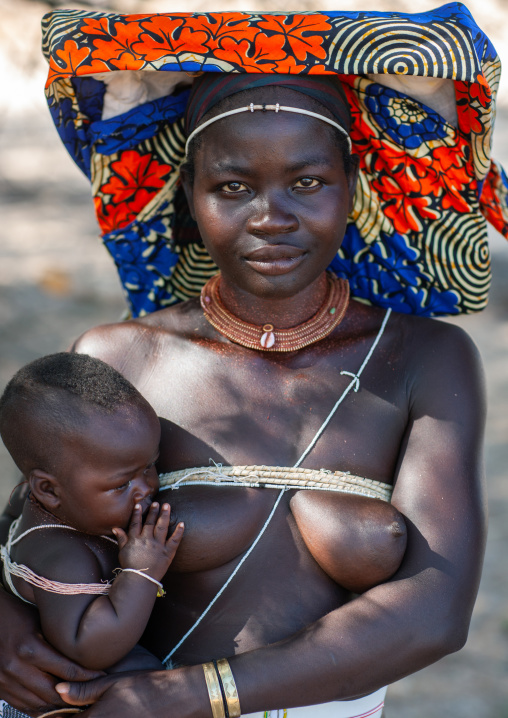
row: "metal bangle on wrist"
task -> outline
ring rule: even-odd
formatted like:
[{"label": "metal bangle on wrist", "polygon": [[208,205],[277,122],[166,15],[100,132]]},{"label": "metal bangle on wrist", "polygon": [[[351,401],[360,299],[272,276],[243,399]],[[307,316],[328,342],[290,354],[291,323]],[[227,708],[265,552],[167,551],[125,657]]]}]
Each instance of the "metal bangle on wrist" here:
[{"label": "metal bangle on wrist", "polygon": [[202,664],[211,705],[213,718],[240,718],[241,714],[240,703],[235,681],[229,663],[227,659],[221,659]]}]

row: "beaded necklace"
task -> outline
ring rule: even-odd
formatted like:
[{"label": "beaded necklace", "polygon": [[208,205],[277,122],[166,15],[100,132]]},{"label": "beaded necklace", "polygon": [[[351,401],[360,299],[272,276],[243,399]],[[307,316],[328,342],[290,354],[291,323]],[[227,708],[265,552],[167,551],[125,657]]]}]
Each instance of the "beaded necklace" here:
[{"label": "beaded necklace", "polygon": [[205,317],[214,328],[231,341],[251,349],[276,352],[292,352],[317,342],[329,335],[340,323],[344,317],[349,303],[349,285],[346,280],[338,278],[331,273],[327,273],[328,287],[327,294],[323,303],[314,316],[302,323],[288,329],[276,329],[272,323],[257,326],[241,320],[225,307],[220,297],[220,274],[215,275],[209,279],[202,289],[200,300]]}]

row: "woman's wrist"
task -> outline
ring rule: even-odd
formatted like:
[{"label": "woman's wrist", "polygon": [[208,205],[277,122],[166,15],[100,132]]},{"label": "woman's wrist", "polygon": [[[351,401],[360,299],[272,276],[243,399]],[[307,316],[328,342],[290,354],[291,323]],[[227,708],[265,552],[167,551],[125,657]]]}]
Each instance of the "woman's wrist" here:
[{"label": "woman's wrist", "polygon": [[211,662],[205,663],[202,665],[208,692],[213,718],[240,718],[241,714],[240,702],[233,674],[227,659],[214,660]]},{"label": "woman's wrist", "polygon": [[178,695],[178,701],[179,711],[175,710],[174,714],[182,717],[195,718],[211,718],[212,714],[208,692],[202,666],[202,664],[197,665],[165,672],[176,679],[173,685],[176,693],[171,692],[170,702],[166,705],[174,705],[174,698]]}]

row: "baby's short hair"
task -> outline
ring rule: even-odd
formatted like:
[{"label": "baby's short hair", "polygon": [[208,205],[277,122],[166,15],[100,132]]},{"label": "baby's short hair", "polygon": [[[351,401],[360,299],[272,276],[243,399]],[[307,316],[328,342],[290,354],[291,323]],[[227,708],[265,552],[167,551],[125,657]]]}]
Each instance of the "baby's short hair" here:
[{"label": "baby's short hair", "polygon": [[[62,352],[36,359],[19,370],[8,383],[0,399],[0,434],[13,459],[24,474],[36,467],[50,472],[51,459],[50,454],[55,445],[50,438],[76,432],[88,419],[91,412],[96,411],[105,414],[113,414],[122,407],[137,407],[146,410],[150,405],[129,381],[112,367],[100,360],[85,354],[75,354]],[[41,437],[40,433],[29,430],[36,423],[44,422],[46,437]]]}]

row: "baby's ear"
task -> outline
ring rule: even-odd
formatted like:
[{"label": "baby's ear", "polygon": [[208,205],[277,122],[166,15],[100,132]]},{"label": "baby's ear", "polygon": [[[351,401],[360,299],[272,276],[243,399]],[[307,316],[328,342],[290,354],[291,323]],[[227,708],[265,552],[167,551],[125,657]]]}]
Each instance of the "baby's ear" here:
[{"label": "baby's ear", "polygon": [[52,475],[39,469],[35,469],[30,472],[29,483],[31,491],[35,498],[48,510],[52,512],[60,506],[60,486],[58,480]]}]

